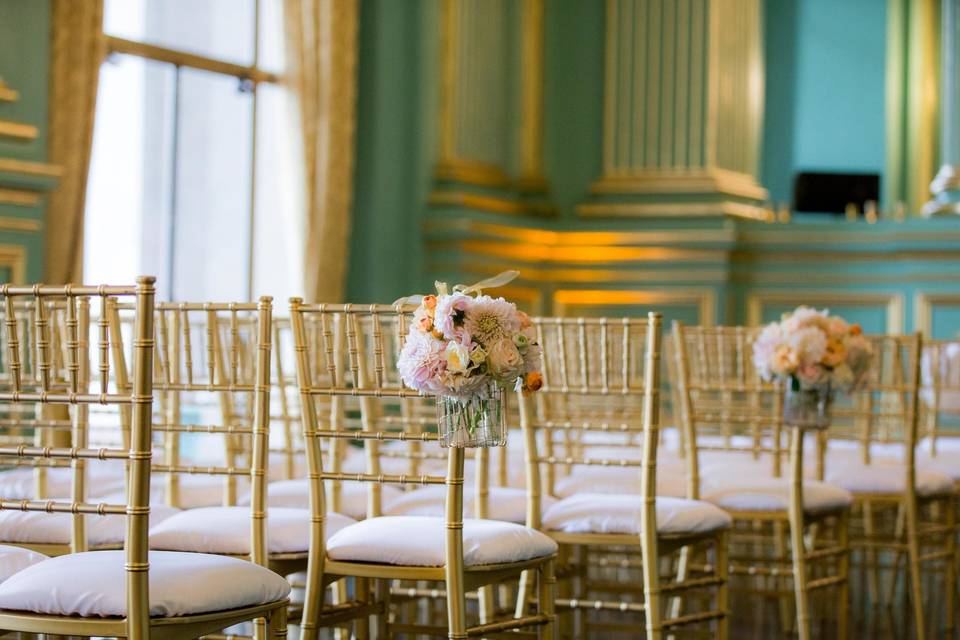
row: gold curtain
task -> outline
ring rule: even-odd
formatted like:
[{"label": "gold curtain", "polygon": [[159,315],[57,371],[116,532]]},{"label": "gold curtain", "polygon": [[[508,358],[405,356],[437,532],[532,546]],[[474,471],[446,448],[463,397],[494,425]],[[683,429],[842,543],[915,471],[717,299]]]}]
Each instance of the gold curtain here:
[{"label": "gold curtain", "polygon": [[58,188],[50,194],[47,210],[45,269],[45,280],[50,283],[68,283],[81,281],[84,205],[92,142],[97,89],[100,65],[105,55],[105,42],[102,31],[103,0],[52,0],[49,158],[51,163],[61,166],[64,172]]},{"label": "gold curtain", "polygon": [[305,295],[309,301],[336,302],[343,298],[348,257],[354,161],[358,0],[284,0],[287,49],[287,79],[298,101],[304,156],[304,192],[306,241],[304,258],[305,272],[304,277]]}]

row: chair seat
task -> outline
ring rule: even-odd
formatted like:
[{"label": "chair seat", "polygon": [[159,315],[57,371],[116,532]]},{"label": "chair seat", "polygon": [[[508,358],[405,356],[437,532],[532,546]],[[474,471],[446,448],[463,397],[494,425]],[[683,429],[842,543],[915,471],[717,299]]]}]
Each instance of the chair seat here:
[{"label": "chair seat", "polygon": [[32,565],[47,559],[47,556],[22,547],[4,545],[0,545],[0,584],[18,572]]},{"label": "chair seat", "polygon": [[[50,513],[34,511],[23,511],[5,510],[0,512],[0,541],[9,543],[30,544],[70,544],[71,532],[73,516],[67,513]],[[85,516],[88,545],[95,546],[122,544],[125,538],[127,522],[126,515],[89,515]],[[178,509],[161,505],[151,505],[150,523],[155,526],[179,513]]]},{"label": "chair seat", "polygon": [[[543,513],[543,526],[544,530],[578,533],[639,534],[641,530],[640,521],[642,505],[639,494],[579,494],[562,499]],[[732,525],[732,518],[723,510],[707,502],[658,496],[656,502],[657,533],[662,534],[700,534],[728,528]]]},{"label": "chair seat", "polygon": [[[267,499],[269,507],[279,507],[309,509],[310,505],[309,490],[309,481],[305,478],[294,479],[271,482],[267,489]],[[366,518],[367,483],[345,482],[341,486],[341,506],[340,513],[355,520]],[[400,497],[404,493],[395,487],[388,485],[382,485],[381,490],[382,501],[385,505]],[[249,504],[250,496],[246,495],[240,500],[238,504]]]},{"label": "chair seat", "polygon": [[[251,508],[238,506],[234,507],[208,507],[183,511],[150,529],[150,548],[155,549],[224,554],[245,555],[251,552],[250,536]],[[308,551],[311,512],[305,509],[271,508],[267,512],[267,549],[269,553],[302,553]],[[355,521],[339,514],[330,513],[325,523],[326,537]]]},{"label": "chair seat", "polygon": [[[434,485],[404,493],[389,503],[385,511],[385,515],[402,515],[443,516],[445,511],[446,487],[438,485]],[[525,490],[512,487],[490,487],[488,502],[488,519],[524,524],[526,520],[526,511],[527,495]],[[473,490],[464,492],[464,504],[463,511],[465,515],[473,515],[475,511],[475,496]],[[547,496],[541,496],[541,510],[545,510],[555,503],[557,499]]]},{"label": "chair seat", "polygon": [[[332,536],[327,543],[327,555],[334,560],[408,566],[438,567],[446,565],[445,542],[447,530],[445,518],[425,516],[384,516],[368,519],[345,527]],[[552,555],[557,551],[557,544],[543,533],[517,524],[492,520],[464,519],[463,542],[465,566],[469,567],[494,564],[514,563]]]},{"label": "chair seat", "polygon": [[[853,493],[868,494],[901,494],[906,491],[907,481],[906,466],[902,463],[886,459],[869,465],[864,465],[858,460],[829,460],[826,470],[826,480]],[[951,476],[931,468],[917,464],[916,481],[917,494],[923,496],[941,495],[951,493],[954,485]]]},{"label": "chair seat", "polygon": [[[587,493],[609,494],[641,493],[641,471],[639,467],[576,466],[570,475],[558,479],[554,485],[554,493],[561,498]],[[683,463],[671,457],[662,462],[658,460],[657,479],[657,496],[683,497],[687,495]]]},{"label": "chair seat", "polygon": [[[154,551],[149,553],[149,581],[150,615],[155,618],[198,614],[259,605],[284,600],[290,592],[290,586],[284,578],[266,568],[241,559],[206,554]],[[44,560],[19,571],[0,585],[0,610],[24,611],[52,615],[92,617],[126,616],[127,610],[125,570],[125,551],[96,551],[65,555]]]},{"label": "chair seat", "polygon": [[[732,473],[724,477],[717,476],[703,483],[701,490],[701,498],[729,511],[750,512],[787,512],[790,502],[790,487],[789,480],[785,478],[739,476]],[[842,488],[822,482],[803,480],[804,511],[809,514],[823,513],[846,508],[852,504],[853,498],[850,492]]]},{"label": "chair seat", "polygon": [[[124,468],[122,461],[109,461],[95,465],[86,468],[86,485],[89,497],[94,498],[124,490],[125,483]],[[34,469],[28,468],[19,468],[0,472],[0,499],[20,500],[25,499],[35,499],[37,495],[35,490]],[[65,498],[70,497],[73,470],[69,468],[50,468],[45,470],[46,497]]]}]

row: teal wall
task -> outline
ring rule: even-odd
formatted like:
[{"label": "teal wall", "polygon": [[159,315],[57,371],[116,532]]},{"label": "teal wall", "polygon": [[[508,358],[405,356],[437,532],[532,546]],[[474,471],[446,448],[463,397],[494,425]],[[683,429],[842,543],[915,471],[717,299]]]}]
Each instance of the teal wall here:
[{"label": "teal wall", "polygon": [[767,0],[765,7],[767,74],[764,155],[762,180],[775,202],[790,201],[793,175],[801,170],[826,170],[883,173],[885,165],[885,77],[887,20],[886,2],[879,0]]},{"label": "teal wall", "polygon": [[[43,228],[47,192],[56,185],[57,179],[43,172],[47,158],[48,131],[49,51],[51,12],[49,0],[0,0],[0,76],[10,88],[20,93],[18,99],[11,102],[0,101],[0,120],[37,127],[38,136],[31,140],[0,137],[0,162],[31,163],[29,167],[39,167],[42,171],[23,170],[22,166],[0,165],[0,189],[14,195],[0,198],[0,281],[9,281],[14,273],[11,263],[22,259],[22,278],[26,281],[40,281],[43,277]],[[37,198],[35,204],[16,200],[22,197]],[[19,228],[24,221],[33,227],[28,229]],[[23,257],[12,257],[19,251]]]}]

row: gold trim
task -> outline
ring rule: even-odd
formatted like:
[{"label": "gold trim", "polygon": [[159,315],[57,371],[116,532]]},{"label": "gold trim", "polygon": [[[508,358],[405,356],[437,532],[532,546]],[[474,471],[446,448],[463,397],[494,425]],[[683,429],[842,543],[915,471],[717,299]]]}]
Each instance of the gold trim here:
[{"label": "gold trim", "polygon": [[716,294],[713,289],[684,287],[678,287],[667,290],[654,289],[644,290],[586,290],[564,289],[555,291],[552,298],[554,315],[562,316],[575,307],[621,306],[626,305],[689,305],[698,307],[698,325],[713,326],[716,316]]},{"label": "gold trim", "polygon": [[9,189],[0,187],[0,204],[9,204],[19,206],[36,206],[40,204],[42,200],[39,193],[17,189]]},{"label": "gold trim", "polygon": [[106,44],[108,52],[132,55],[170,64],[189,67],[250,80],[256,83],[262,82],[275,83],[280,82],[280,77],[276,74],[264,71],[252,66],[239,65],[208,57],[159,46],[106,35]]},{"label": "gold trim", "polygon": [[733,231],[728,229],[641,231],[553,231],[513,226],[462,219],[456,220],[441,220],[434,219],[424,222],[424,230],[434,232],[459,231],[472,236],[483,235],[494,235],[501,238],[531,244],[539,244],[571,246],[659,244],[688,242],[705,243],[732,242],[735,238]]},{"label": "gold trim", "polygon": [[[722,262],[725,252],[720,250],[698,249],[685,249],[661,247],[566,246],[528,245],[467,239],[459,242],[450,243],[450,248],[469,253],[488,255],[525,262],[554,262],[607,265],[618,262],[659,263],[674,261],[711,261]],[[443,243],[437,243],[432,246],[443,246]]]},{"label": "gold trim", "polygon": [[504,187],[511,185],[511,179],[509,175],[497,166],[477,161],[459,158],[447,158],[437,163],[435,170],[436,179],[460,182],[479,186]]},{"label": "gold trim", "polygon": [[934,307],[938,305],[955,306],[960,307],[960,293],[940,293],[917,292],[914,297],[914,330],[921,330],[926,338],[933,338],[932,333],[932,323]]},{"label": "gold trim", "polygon": [[24,284],[26,281],[26,269],[27,251],[25,246],[4,244],[0,246],[0,267],[6,267],[10,269],[11,280],[10,284]]},{"label": "gold trim", "polygon": [[456,0],[443,0],[441,5],[440,28],[440,43],[441,69],[439,107],[439,153],[441,163],[453,161],[456,146],[454,116],[456,110],[455,95],[456,91],[457,69],[459,58],[456,44],[458,37],[459,6]]},{"label": "gold trim", "polygon": [[30,232],[40,232],[43,226],[41,221],[33,219],[17,217],[0,217],[0,230]]},{"label": "gold trim", "polygon": [[16,102],[19,98],[19,92],[9,87],[1,77],[0,80],[0,102]]},{"label": "gold trim", "polygon": [[628,175],[606,175],[591,185],[591,192],[600,194],[617,193],[719,193],[758,200],[764,200],[769,196],[768,191],[756,183],[752,176],[742,173],[720,169],[700,170],[647,170],[634,172]]},{"label": "gold trim", "polygon": [[762,206],[731,202],[681,203],[614,203],[592,202],[577,205],[576,210],[581,216],[600,217],[706,217],[720,217],[727,216],[764,221],[773,220],[773,213]]},{"label": "gold trim", "polygon": [[[706,282],[717,284],[724,284],[728,281],[726,272],[718,269],[673,269],[661,271],[652,271],[644,269],[626,270],[575,268],[541,268],[524,266],[522,276],[524,281],[540,283],[572,284],[574,283],[596,285],[612,283],[640,283],[651,284],[675,282],[688,284]],[[516,266],[516,262],[509,260],[504,261],[490,260],[475,261],[468,260],[457,263],[438,261],[429,263],[430,270],[438,272],[460,270],[479,278],[497,274]]]},{"label": "gold trim", "polygon": [[60,177],[63,173],[62,167],[46,163],[27,161],[10,158],[0,158],[0,172],[6,172],[18,174],[43,176],[48,177]]},{"label": "gold trim", "polygon": [[761,324],[763,308],[767,304],[804,304],[827,307],[834,306],[850,306],[867,307],[886,306],[885,332],[892,334],[900,334],[903,330],[903,321],[904,299],[901,293],[867,293],[851,291],[791,290],[789,291],[756,291],[748,295],[746,306],[748,326],[757,326]]},{"label": "gold trim", "polygon": [[455,206],[510,215],[534,215],[548,217],[555,215],[555,210],[551,207],[523,203],[513,200],[498,197],[459,191],[433,191],[428,198],[428,203],[432,205],[438,205]]},{"label": "gold trim", "polygon": [[543,183],[542,153],[543,127],[542,121],[543,97],[544,12],[543,0],[525,0],[522,10],[522,67],[521,108],[520,173],[522,183],[533,185]]},{"label": "gold trim", "polygon": [[37,126],[4,120],[0,120],[0,137],[12,138],[23,141],[31,141],[37,139],[39,132]]}]

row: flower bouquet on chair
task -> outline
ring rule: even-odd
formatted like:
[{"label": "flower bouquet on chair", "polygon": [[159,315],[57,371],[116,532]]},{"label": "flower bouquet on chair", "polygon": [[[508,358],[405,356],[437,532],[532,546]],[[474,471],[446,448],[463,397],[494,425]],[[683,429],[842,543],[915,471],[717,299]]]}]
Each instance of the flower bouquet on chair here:
[{"label": "flower bouquet on chair", "polygon": [[767,325],[758,336],[753,346],[753,360],[759,374],[766,380],[779,379],[784,380],[783,417],[785,424],[806,429],[826,429],[830,422],[830,408],[834,391],[846,392],[862,384],[869,370],[872,350],[859,325],[847,323],[843,318],[805,306],[800,306],[791,313],[784,314],[781,320]]},{"label": "flower bouquet on chair", "polygon": [[398,360],[398,369],[405,384],[412,389],[437,396],[437,418],[441,445],[445,447],[479,447],[502,446],[506,441],[503,389],[535,391],[543,385],[540,372],[541,350],[534,328],[528,316],[502,297],[496,298],[483,294],[481,290],[502,286],[519,275],[517,271],[510,271],[467,287],[458,284],[451,291],[446,283],[436,282],[437,294],[402,299],[398,302],[420,302]]}]

